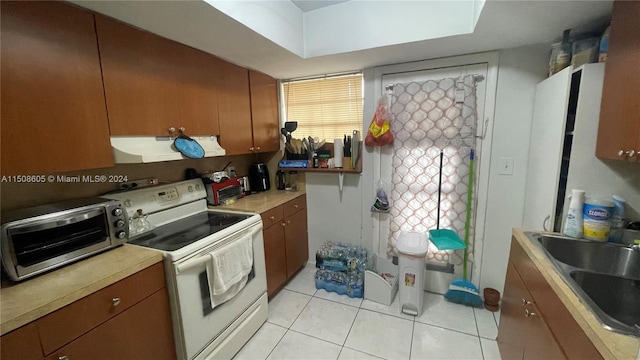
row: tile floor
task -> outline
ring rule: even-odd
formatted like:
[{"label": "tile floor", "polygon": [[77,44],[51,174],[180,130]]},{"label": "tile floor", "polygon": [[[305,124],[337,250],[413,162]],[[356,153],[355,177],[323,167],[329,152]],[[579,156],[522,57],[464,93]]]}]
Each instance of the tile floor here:
[{"label": "tile floor", "polygon": [[387,306],[367,300],[353,298],[315,289],[314,282],[315,267],[309,263],[288,285],[275,296],[269,304],[269,319],[233,359],[296,359],[399,359],[501,359],[496,342],[498,313],[448,302],[442,295],[425,293],[423,312],[419,318],[400,313],[397,294],[393,305]]}]

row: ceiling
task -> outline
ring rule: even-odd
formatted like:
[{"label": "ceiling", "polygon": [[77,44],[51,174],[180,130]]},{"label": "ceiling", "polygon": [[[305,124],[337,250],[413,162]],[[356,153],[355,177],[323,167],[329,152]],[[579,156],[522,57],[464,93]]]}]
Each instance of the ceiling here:
[{"label": "ceiling", "polygon": [[297,7],[304,12],[307,12],[326,7],[349,1],[350,0],[341,0],[327,1],[305,0],[292,0],[291,2]]},{"label": "ceiling", "polygon": [[[537,44],[550,44],[560,39],[564,29],[571,28],[573,34],[588,31],[602,31],[609,21],[613,1],[525,0],[486,0],[468,30],[456,34],[416,37],[416,30],[432,29],[433,20],[419,21],[421,13],[428,19],[429,11],[421,11],[416,18],[414,10],[425,4],[460,3],[454,0],[396,1],[291,1],[286,0],[258,1],[185,0],[163,1],[94,1],[70,0],[78,5],[112,17],[146,30],[215,55],[228,61],[283,79],[358,70],[381,65],[400,63]],[[397,20],[384,13],[369,20],[365,19],[354,30],[377,34],[370,40],[361,35],[347,47],[339,47],[355,34],[339,31],[339,15],[343,8],[352,11],[360,5],[363,13],[381,5],[394,6],[417,19],[411,24]],[[315,53],[310,53],[312,35],[307,24],[314,19],[318,33],[334,31],[334,38],[322,39],[337,47],[320,49]],[[414,30],[413,34],[400,33],[399,40],[376,46],[375,41],[383,31],[395,32],[408,26]],[[283,25],[274,27],[272,22],[256,21],[260,15],[269,16]],[[234,5],[233,11],[219,10]],[[443,17],[445,25],[451,18]],[[283,5],[289,6],[282,12]]]}]

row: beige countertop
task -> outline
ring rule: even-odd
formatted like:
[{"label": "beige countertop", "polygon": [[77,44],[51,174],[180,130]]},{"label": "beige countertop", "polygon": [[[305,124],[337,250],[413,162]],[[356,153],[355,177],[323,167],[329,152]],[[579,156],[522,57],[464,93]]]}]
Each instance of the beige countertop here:
[{"label": "beige countertop", "polygon": [[24,325],[63,307],[92,293],[110,285],[163,260],[162,253],[152,250],[126,244],[33,278],[17,283],[3,281],[0,293],[0,324],[1,336]]},{"label": "beige countertop", "polygon": [[557,272],[553,265],[542,250],[532,244],[524,233],[525,230],[514,228],[511,233],[529,256],[538,269],[553,289],[586,334],[591,340],[595,346],[605,359],[636,359],[640,348],[640,339],[630,336],[619,334],[605,329],[599,322],[593,314],[580,300]]},{"label": "beige countertop", "polygon": [[210,209],[217,210],[232,210],[258,213],[262,213],[296,198],[299,196],[305,196],[306,193],[304,184],[301,184],[301,188],[297,191],[289,191],[272,189],[268,191],[249,195],[238,200],[233,204],[217,206],[209,206]]}]

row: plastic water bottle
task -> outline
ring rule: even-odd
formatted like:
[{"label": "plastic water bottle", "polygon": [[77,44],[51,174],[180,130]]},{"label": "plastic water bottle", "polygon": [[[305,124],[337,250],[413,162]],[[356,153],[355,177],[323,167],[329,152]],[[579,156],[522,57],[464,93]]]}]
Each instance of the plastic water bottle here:
[{"label": "plastic water bottle", "polygon": [[583,238],[583,211],[585,190],[573,189],[572,192],[570,204],[565,220],[562,233],[568,236],[576,238]]}]

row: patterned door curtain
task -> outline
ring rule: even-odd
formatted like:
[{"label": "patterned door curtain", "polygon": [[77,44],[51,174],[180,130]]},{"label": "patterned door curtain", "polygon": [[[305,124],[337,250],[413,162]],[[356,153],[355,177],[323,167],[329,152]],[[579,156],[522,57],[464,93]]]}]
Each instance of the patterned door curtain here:
[{"label": "patterned door curtain", "polygon": [[[475,131],[477,122],[475,78],[472,74],[458,78],[445,78],[437,81],[413,82],[394,85],[392,109],[395,118],[391,125],[395,137],[392,165],[392,178],[390,230],[387,252],[391,255],[397,255],[397,242],[401,233],[410,231],[428,234],[429,230],[437,228],[438,184],[441,151],[443,151],[442,182],[440,209],[440,229],[453,229],[464,241],[470,157],[470,150],[475,148]],[[440,251],[430,243],[426,261],[458,265],[462,264],[463,250],[450,250]],[[473,223],[475,216],[471,216],[468,252],[473,259]],[[472,204],[472,213],[477,193],[474,189]],[[480,154],[475,151],[475,160]]]}]

